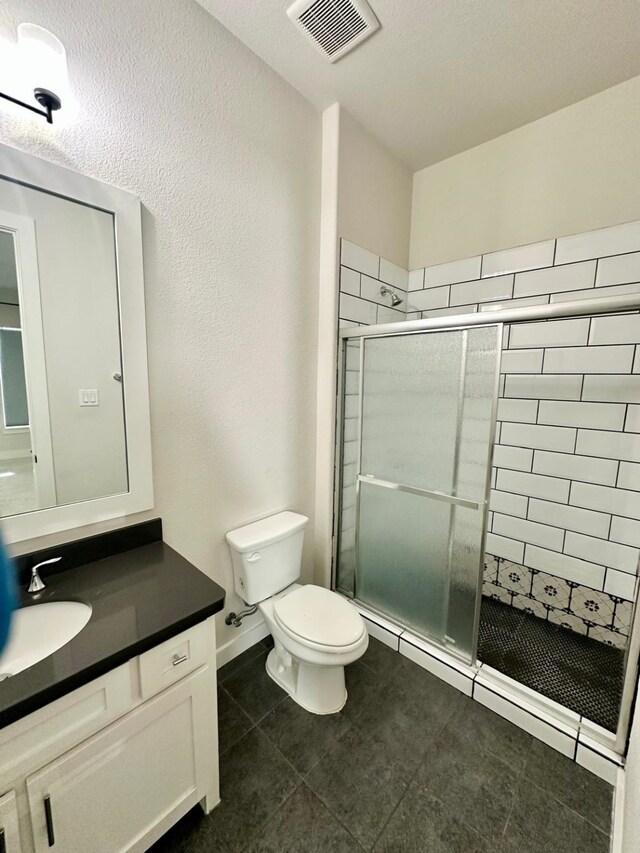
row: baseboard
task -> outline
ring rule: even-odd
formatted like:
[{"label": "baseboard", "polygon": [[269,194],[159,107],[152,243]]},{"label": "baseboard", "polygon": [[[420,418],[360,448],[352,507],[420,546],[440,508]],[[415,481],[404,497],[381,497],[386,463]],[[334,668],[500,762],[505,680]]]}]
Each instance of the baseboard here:
[{"label": "baseboard", "polygon": [[218,648],[216,658],[216,665],[218,669],[251,647],[264,638],[268,636],[270,632],[266,623],[260,616],[259,621],[255,621],[249,628],[243,631],[238,630],[238,634],[230,640]]},{"label": "baseboard", "polygon": [[618,771],[614,795],[611,840],[611,845],[610,849],[611,853],[623,853],[624,804],[625,796],[625,772],[622,767]]}]

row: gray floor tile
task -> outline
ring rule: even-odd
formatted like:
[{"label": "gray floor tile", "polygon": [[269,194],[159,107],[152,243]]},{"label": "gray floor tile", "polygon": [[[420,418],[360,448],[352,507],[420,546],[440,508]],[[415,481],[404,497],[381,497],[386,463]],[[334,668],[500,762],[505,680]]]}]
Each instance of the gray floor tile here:
[{"label": "gray floor tile", "polygon": [[261,837],[245,848],[246,853],[360,853],[363,849],[333,816],[308,787],[302,784],[290,797],[264,828]]},{"label": "gray floor tile", "polygon": [[300,777],[264,734],[255,727],[237,742],[233,749],[221,758],[221,804],[206,818],[207,834],[212,850],[243,850],[247,844],[301,782]]},{"label": "gray floor tile", "polygon": [[557,801],[548,793],[527,780],[523,780],[518,792],[504,835],[501,853],[549,853],[553,851],[560,853],[608,853],[610,844],[608,835],[602,832],[575,812]]},{"label": "gray floor tile", "polygon": [[381,676],[388,676],[396,669],[399,663],[399,653],[374,638],[370,637],[368,648],[361,660],[367,666]]},{"label": "gray floor tile", "polygon": [[307,778],[307,784],[356,839],[365,847],[370,847],[378,836],[406,788],[406,770],[394,761],[365,733],[353,725],[312,771]]},{"label": "gray floor tile", "polygon": [[367,707],[354,722],[377,744],[385,748],[392,757],[409,771],[413,771],[430,745],[445,725],[463,697],[459,691],[412,663],[412,669],[406,671],[403,679],[383,682]]},{"label": "gray floor tile", "polygon": [[257,643],[242,653],[220,668],[217,672],[217,677],[218,683],[223,683],[254,659],[264,652],[265,646],[261,643]]},{"label": "gray floor tile", "polygon": [[148,849],[147,853],[208,853],[211,849],[210,841],[208,835],[208,822],[209,818],[204,815],[199,805],[192,809],[153,845]]},{"label": "gray floor tile", "polygon": [[299,707],[270,678],[264,669],[268,641],[262,641],[230,665],[219,688],[219,719],[222,804],[206,817],[195,807],[152,848],[153,853],[308,853],[354,853],[374,847],[378,853],[582,853],[608,853],[611,800],[611,787],[374,639],[366,656],[346,669],[348,701],[339,715],[316,716]]},{"label": "gray floor tile", "polygon": [[428,751],[410,787],[428,789],[443,802],[444,806],[484,838],[497,843],[503,832],[518,788],[519,774],[493,755],[456,732],[454,727],[447,727]]},{"label": "gray floor tile", "polygon": [[582,767],[541,742],[534,741],[525,769],[525,777],[546,791],[561,802],[604,831],[610,832],[613,794],[612,786]]},{"label": "gray floor tile", "polygon": [[427,790],[411,786],[393,814],[374,848],[377,853],[492,853],[494,847],[484,840],[472,829],[444,807],[443,803]]},{"label": "gray floor tile", "polygon": [[342,714],[318,715],[310,713],[297,704],[292,699],[288,698],[260,721],[259,727],[271,740],[301,774],[307,774],[327,752],[328,750],[349,727],[350,723]]},{"label": "gray floor tile", "polygon": [[396,654],[397,660],[395,666],[388,676],[388,683],[395,689],[403,689],[409,691],[414,701],[421,703],[426,707],[435,709],[441,706],[452,705],[458,705],[464,694],[426,670],[403,655]]},{"label": "gray floor tile", "polygon": [[250,717],[256,723],[287,697],[286,692],[275,683],[266,672],[265,665],[267,653],[263,650],[259,656],[252,659],[240,670],[228,678],[223,685],[230,695]]},{"label": "gray floor tile", "polygon": [[381,680],[379,675],[359,660],[345,668],[345,674],[347,693],[347,701],[341,713],[351,720],[356,719],[369,704],[380,687]]},{"label": "gray floor tile", "polygon": [[458,709],[448,725],[454,728],[463,737],[485,749],[511,766],[515,770],[521,773],[527,761],[533,742],[532,736],[479,703],[463,696]]},{"label": "gray floor tile", "polygon": [[223,686],[218,685],[218,721],[219,751],[221,756],[247,732],[253,727],[254,723],[236,702],[232,699]]}]

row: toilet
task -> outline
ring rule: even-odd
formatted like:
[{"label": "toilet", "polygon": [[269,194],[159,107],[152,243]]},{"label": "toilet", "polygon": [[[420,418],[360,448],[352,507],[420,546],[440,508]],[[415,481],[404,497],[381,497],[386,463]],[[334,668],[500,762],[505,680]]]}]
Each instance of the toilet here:
[{"label": "toilet", "polygon": [[368,635],[364,621],[354,606],[336,593],[319,586],[299,584],[303,540],[308,518],[293,512],[285,511],[229,532],[226,536],[231,551],[235,591],[247,604],[258,606],[273,637],[274,647],[267,657],[266,668],[270,677],[279,685],[302,707],[315,714],[332,714],[341,710],[347,700],[344,667],[360,658],[368,648]]}]

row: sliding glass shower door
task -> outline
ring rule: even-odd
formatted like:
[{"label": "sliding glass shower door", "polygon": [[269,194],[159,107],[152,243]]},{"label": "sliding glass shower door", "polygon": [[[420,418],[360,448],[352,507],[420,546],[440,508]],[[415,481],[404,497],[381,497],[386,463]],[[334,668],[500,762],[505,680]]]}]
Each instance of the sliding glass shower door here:
[{"label": "sliding glass shower door", "polygon": [[468,661],[475,654],[476,628],[498,378],[501,327],[494,325],[474,328],[367,337],[347,341],[344,385],[341,524],[338,554],[338,586],[378,611],[451,649]]}]

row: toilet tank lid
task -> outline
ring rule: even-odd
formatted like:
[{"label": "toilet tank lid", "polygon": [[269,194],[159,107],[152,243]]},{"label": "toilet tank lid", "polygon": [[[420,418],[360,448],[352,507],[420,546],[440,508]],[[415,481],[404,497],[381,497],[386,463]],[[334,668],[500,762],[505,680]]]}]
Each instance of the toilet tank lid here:
[{"label": "toilet tank lid", "polygon": [[230,546],[235,550],[242,553],[254,550],[272,544],[293,534],[304,528],[309,520],[306,516],[288,511],[284,511],[230,531],[226,535],[226,539]]}]

